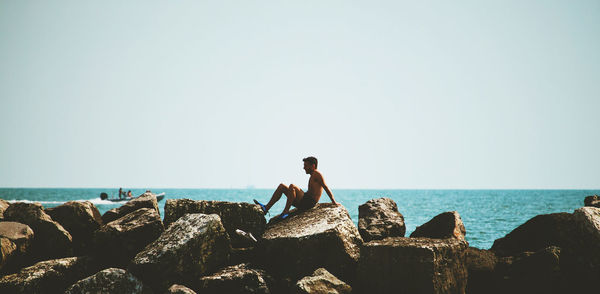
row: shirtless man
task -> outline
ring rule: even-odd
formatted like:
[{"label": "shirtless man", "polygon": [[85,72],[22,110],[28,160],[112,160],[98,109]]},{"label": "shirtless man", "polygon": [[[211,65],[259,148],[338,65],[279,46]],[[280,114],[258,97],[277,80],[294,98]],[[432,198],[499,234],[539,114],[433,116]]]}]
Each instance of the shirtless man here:
[{"label": "shirtless man", "polygon": [[308,157],[303,159],[305,172],[310,175],[308,185],[308,189],[305,193],[297,186],[293,184],[288,185],[280,184],[276,189],[267,205],[262,204],[256,200],[253,201],[261,207],[265,215],[273,205],[281,198],[282,194],[286,195],[287,199],[285,207],[282,213],[277,217],[280,219],[286,219],[289,215],[289,210],[292,205],[301,210],[305,210],[311,208],[317,204],[321,196],[324,189],[333,204],[338,205],[340,204],[335,201],[333,194],[325,183],[323,176],[317,169],[318,163],[316,157]]}]

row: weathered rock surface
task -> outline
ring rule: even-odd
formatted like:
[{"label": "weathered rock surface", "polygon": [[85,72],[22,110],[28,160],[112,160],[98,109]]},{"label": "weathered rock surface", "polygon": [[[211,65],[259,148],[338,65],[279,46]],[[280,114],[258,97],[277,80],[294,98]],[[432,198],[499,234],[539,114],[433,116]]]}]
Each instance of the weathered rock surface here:
[{"label": "weathered rock surface", "polygon": [[246,232],[251,232],[257,239],[265,232],[266,222],[264,215],[258,205],[241,202],[211,201],[196,201],[188,199],[168,199],[165,205],[165,226],[169,226],[173,222],[188,213],[216,214],[220,216],[222,223],[230,237],[233,247],[245,247],[254,245],[244,238],[236,234],[234,230],[239,229]]},{"label": "weathered rock surface", "polygon": [[28,226],[24,224],[16,222],[4,221],[0,223],[0,236],[8,239],[12,241],[16,245],[19,252],[23,253],[27,253],[33,241],[34,237],[34,233],[32,229]]},{"label": "weathered rock surface", "polygon": [[281,221],[269,225],[263,235],[258,248],[262,263],[270,273],[297,279],[310,274],[317,268],[324,267],[342,280],[350,282],[354,280],[362,239],[347,211],[343,206],[322,203],[309,210],[297,213]]},{"label": "weathered rock surface", "polygon": [[0,236],[0,272],[1,274],[6,264],[12,260],[17,253],[17,245],[7,238],[3,237]]},{"label": "weathered rock surface", "polygon": [[141,281],[125,270],[117,268],[108,268],[86,278],[80,280],[65,290],[65,294],[103,293],[120,294],[124,294],[147,293],[151,291],[150,289],[144,287]]},{"label": "weathered rock surface", "polygon": [[192,214],[187,214],[170,225],[162,235],[136,255],[129,267],[132,273],[139,277],[148,285],[159,291],[163,291],[172,284],[196,285],[200,276],[212,272],[228,263],[231,248],[230,241],[218,215]]},{"label": "weathered rock surface", "polygon": [[482,291],[474,291],[468,293],[565,293],[582,293],[578,290],[578,285],[566,282],[565,277],[562,273],[561,264],[561,248],[552,246],[535,252],[524,252],[514,257],[509,257],[499,258],[495,268],[493,281],[485,288],[481,288]]},{"label": "weathered rock surface", "polygon": [[127,202],[121,206],[117,208],[112,209],[108,211],[102,216],[102,220],[104,224],[108,223],[124,216],[127,214],[142,208],[150,208],[156,210],[157,214],[160,216],[157,199],[155,194],[147,192]]},{"label": "weathered rock surface", "polygon": [[335,294],[350,293],[352,292],[352,287],[340,280],[336,277],[323,268],[319,268],[310,276],[305,277],[298,281],[295,286],[295,293],[302,294],[327,293]]},{"label": "weathered rock surface", "polygon": [[467,243],[453,238],[443,239],[415,238],[391,237],[383,240],[375,240],[364,244],[361,250],[361,254],[358,268],[357,283],[361,293],[465,293],[467,281],[466,254]]},{"label": "weathered rock surface", "polygon": [[5,220],[17,222],[28,225],[34,231],[34,241],[32,247],[33,260],[45,260],[53,258],[58,258],[72,255],[72,236],[59,223],[54,221],[49,215],[45,213],[41,204],[37,203],[27,203],[20,202],[11,204],[4,213]]},{"label": "weathered rock surface", "polygon": [[3,215],[4,211],[7,209],[10,204],[9,202],[2,199],[0,199],[0,221],[3,220],[4,216]]},{"label": "weathered rock surface", "polygon": [[175,284],[170,287],[169,287],[165,293],[166,294],[196,294],[196,292],[189,288],[182,285]]},{"label": "weathered rock surface", "polygon": [[[7,240],[11,242],[3,241],[2,244],[2,257],[0,260],[0,274],[5,273],[11,273],[29,262],[29,258],[27,256],[33,243],[34,237],[34,232],[29,226],[16,222],[2,221],[0,224],[0,238]],[[14,250],[12,249],[14,245]]]},{"label": "weathered rock surface", "polygon": [[379,198],[377,199],[372,199],[359,206],[359,214],[358,229],[361,236],[365,242],[373,240],[380,240],[389,237],[404,237],[405,232],[406,230],[403,216],[398,210],[396,203],[391,198]]},{"label": "weathered rock surface", "polygon": [[71,235],[73,239],[73,247],[75,255],[83,255],[87,254],[91,251],[93,234],[102,224],[101,216],[94,204],[88,201],[70,201],[56,207],[46,209],[45,212],[50,215],[53,220],[61,224]]},{"label": "weathered rock surface", "polygon": [[575,225],[575,230],[576,238],[573,240],[575,244],[573,248],[564,248],[566,257],[572,257],[573,268],[567,268],[571,272],[578,272],[578,277],[581,282],[585,284],[594,282],[591,281],[597,281],[600,276],[600,208],[592,207],[583,207],[576,210],[573,214]]},{"label": "weathered rock surface", "polygon": [[263,270],[253,269],[247,264],[240,264],[238,265],[226,267],[211,275],[205,276],[200,279],[196,290],[200,293],[208,293],[212,294],[225,293],[261,293],[263,294],[272,293],[269,288],[269,284],[271,283],[271,279]]},{"label": "weathered rock surface", "polygon": [[422,237],[439,239],[454,238],[461,241],[465,241],[466,230],[459,213],[455,211],[445,212],[436,216],[428,222],[422,225],[417,227],[410,237]]},{"label": "weathered rock surface", "polygon": [[596,195],[592,195],[594,196],[589,196],[585,197],[584,201],[584,205],[587,206],[595,207],[600,208],[600,196]]},{"label": "weathered rock surface", "polygon": [[139,252],[147,245],[157,239],[165,229],[159,215],[153,208],[141,208],[103,226],[94,233],[94,242],[96,247],[95,254],[104,258],[109,264],[120,265],[125,265]]},{"label": "weathered rock surface", "polygon": [[81,279],[99,270],[98,264],[93,260],[87,257],[70,257],[66,258],[44,261],[23,269],[17,273],[5,276],[0,279],[0,293],[28,293],[42,294],[47,293],[51,294],[58,293],[63,293],[68,286]]},{"label": "weathered rock surface", "polygon": [[474,294],[479,293],[493,293],[496,289],[494,276],[497,263],[498,263],[498,257],[493,252],[472,247],[468,247],[466,250],[466,265],[468,272],[468,281],[466,291],[466,293]]},{"label": "weathered rock surface", "polygon": [[515,256],[525,251],[534,252],[550,246],[557,246],[563,248],[573,248],[573,242],[576,238],[576,233],[574,229],[576,226],[573,214],[567,213],[554,213],[552,214],[539,215],[529,220],[502,238],[495,240],[490,250],[494,252],[499,256]]}]

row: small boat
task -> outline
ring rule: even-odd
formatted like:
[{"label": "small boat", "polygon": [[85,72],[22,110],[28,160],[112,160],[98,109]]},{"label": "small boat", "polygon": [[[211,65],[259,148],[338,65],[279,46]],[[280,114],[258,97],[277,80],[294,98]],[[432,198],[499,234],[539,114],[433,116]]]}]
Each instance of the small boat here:
[{"label": "small boat", "polygon": [[[105,193],[101,193],[100,199],[105,200],[113,202],[127,202],[127,201],[135,199],[136,198],[111,198],[109,199],[107,194]],[[165,196],[165,194],[164,192],[156,195],[157,201],[157,202],[162,200]]]}]

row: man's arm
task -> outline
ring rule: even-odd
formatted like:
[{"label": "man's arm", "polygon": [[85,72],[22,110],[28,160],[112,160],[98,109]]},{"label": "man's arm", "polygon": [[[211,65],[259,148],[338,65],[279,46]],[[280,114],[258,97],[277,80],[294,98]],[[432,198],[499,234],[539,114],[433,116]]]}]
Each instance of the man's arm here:
[{"label": "man's arm", "polygon": [[333,194],[325,183],[323,177],[322,179],[322,176],[318,178],[318,182],[323,188],[331,200],[332,203],[338,205],[340,204],[336,202],[334,197]]}]

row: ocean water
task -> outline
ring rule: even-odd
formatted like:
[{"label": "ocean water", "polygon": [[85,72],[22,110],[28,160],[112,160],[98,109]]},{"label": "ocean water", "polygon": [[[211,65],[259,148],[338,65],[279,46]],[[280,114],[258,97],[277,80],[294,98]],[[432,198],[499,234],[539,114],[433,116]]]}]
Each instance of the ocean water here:
[{"label": "ocean water", "polygon": [[[523,223],[536,215],[560,212],[572,212],[576,209],[582,207],[585,196],[600,194],[600,190],[333,190],[336,200],[345,206],[355,224],[358,222],[358,206],[373,198],[387,197],[394,200],[405,219],[407,237],[414,231],[416,227],[428,221],[439,213],[456,210],[461,216],[467,231],[466,238],[471,246],[484,249],[490,248],[494,240],[502,237]],[[122,204],[114,203],[99,199],[100,192],[105,192],[114,198],[118,190],[79,188],[60,189],[56,188],[0,188],[0,198],[11,202],[20,201],[40,202],[45,208],[54,207],[71,200],[89,200],[97,206],[101,214]],[[161,213],[164,218],[164,206],[166,199],[185,198],[196,200],[210,200],[250,202],[255,198],[266,203],[274,190],[254,189],[151,189],[156,193],[166,192],[166,198],[158,203]],[[271,210],[271,216],[276,216],[284,207],[285,195]],[[147,189],[131,189],[134,196],[140,195]],[[329,202],[328,196],[324,193],[319,202]]]}]

